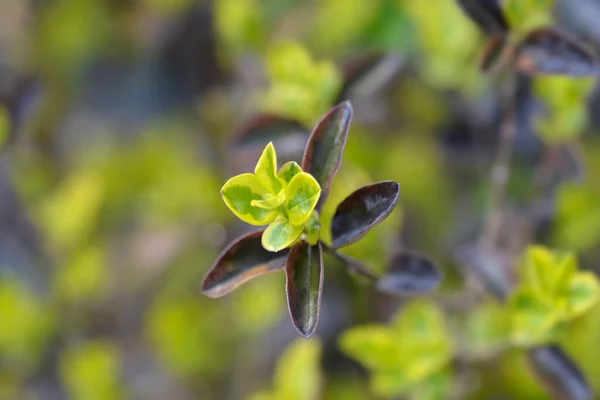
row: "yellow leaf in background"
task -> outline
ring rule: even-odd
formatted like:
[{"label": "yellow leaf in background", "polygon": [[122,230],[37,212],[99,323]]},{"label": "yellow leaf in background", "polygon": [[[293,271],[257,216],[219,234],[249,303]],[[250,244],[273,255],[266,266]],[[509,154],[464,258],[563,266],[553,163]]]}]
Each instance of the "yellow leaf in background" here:
[{"label": "yellow leaf in background", "polygon": [[321,342],[315,338],[308,340],[302,338],[298,338],[289,345],[278,361],[275,376],[274,389],[275,399],[298,400],[314,400],[318,398],[322,386],[320,363],[322,348]]},{"label": "yellow leaf in background", "polygon": [[4,144],[4,143],[7,139],[10,131],[10,117],[7,110],[3,107],[0,107],[0,146]]},{"label": "yellow leaf in background", "polygon": [[103,183],[97,174],[89,171],[79,171],[60,184],[54,193],[46,202],[41,205],[40,216],[40,224],[49,241],[61,249],[68,248],[85,240],[94,229],[98,220],[99,214],[103,201]]},{"label": "yellow leaf in background", "polygon": [[91,246],[82,249],[77,253],[72,261],[63,266],[59,267],[56,275],[55,288],[58,297],[71,301],[82,301],[97,298],[106,292],[109,274],[106,257],[102,249],[98,246]]},{"label": "yellow leaf in background", "polygon": [[224,45],[234,50],[239,50],[248,47],[259,46],[263,39],[265,31],[264,27],[265,23],[262,13],[260,0],[216,0],[214,6],[216,30]]},{"label": "yellow leaf in background", "polygon": [[43,355],[44,347],[52,331],[52,322],[51,315],[39,299],[35,298],[31,291],[21,282],[14,280],[8,280],[2,279],[0,283],[0,352],[4,364],[15,371],[27,371],[37,365]]},{"label": "yellow leaf in background", "polygon": [[278,115],[296,119],[310,126],[331,107],[342,84],[341,73],[331,61],[314,61],[307,50],[299,44],[291,41],[278,41],[267,50],[265,66],[270,82],[270,86],[262,99],[264,110]]},{"label": "yellow leaf in background", "polygon": [[60,365],[60,375],[72,399],[101,400],[116,400],[125,398],[120,380],[120,362],[119,349],[111,342],[104,340],[95,340],[70,348],[61,354]]}]

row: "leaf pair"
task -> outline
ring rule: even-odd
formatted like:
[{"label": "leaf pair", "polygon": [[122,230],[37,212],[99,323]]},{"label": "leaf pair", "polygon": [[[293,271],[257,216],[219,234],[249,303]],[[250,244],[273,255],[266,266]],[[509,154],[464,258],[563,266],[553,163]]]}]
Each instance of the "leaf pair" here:
[{"label": "leaf pair", "polygon": [[345,353],[363,363],[372,373],[371,383],[375,394],[384,397],[395,397],[417,389],[420,383],[444,373],[454,354],[454,346],[444,320],[442,312],[431,303],[424,301],[411,302],[400,311],[391,326],[377,325],[369,325],[353,328],[344,333],[340,341],[340,347]]},{"label": "leaf pair", "polygon": [[304,225],[309,219],[318,201],[321,191],[319,184],[310,174],[303,172],[299,165],[294,162],[285,163],[278,172],[276,154],[273,144],[269,143],[264,150],[256,166],[254,174],[247,173],[236,176],[227,181],[221,191],[223,199],[232,212],[245,222],[257,226],[269,225],[263,235],[262,244],[265,249],[276,252],[288,247],[299,238],[304,230]]},{"label": "leaf pair", "polygon": [[522,278],[522,282],[511,298],[510,305],[512,312],[512,330],[513,340],[522,345],[529,345],[547,342],[552,339],[553,330],[561,323],[566,322],[588,311],[598,300],[600,296],[600,285],[596,276],[590,272],[577,272],[577,260],[573,254],[552,252],[545,248],[538,246],[533,246],[528,249]]}]

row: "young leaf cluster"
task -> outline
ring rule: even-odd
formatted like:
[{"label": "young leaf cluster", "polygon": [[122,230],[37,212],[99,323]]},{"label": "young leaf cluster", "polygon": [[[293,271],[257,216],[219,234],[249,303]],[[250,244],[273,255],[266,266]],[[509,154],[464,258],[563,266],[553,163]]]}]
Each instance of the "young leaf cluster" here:
[{"label": "young leaf cluster", "polygon": [[256,166],[254,174],[248,173],[238,175],[228,180],[221,190],[222,197],[229,209],[238,217],[246,223],[257,226],[269,225],[262,235],[262,245],[267,251],[277,252],[289,247],[297,240],[303,232],[307,233],[308,242],[313,245],[317,242],[319,234],[318,218],[313,212],[319,199],[321,191],[319,184],[312,175],[303,172],[301,167],[295,162],[288,162],[277,171],[277,163],[276,152],[273,144],[269,143],[264,150]]},{"label": "young leaf cluster", "polygon": [[511,334],[513,342],[520,345],[529,346],[551,341],[556,331],[563,324],[587,312],[598,300],[600,296],[600,285],[596,276],[592,272],[578,271],[577,261],[573,253],[554,252],[540,246],[531,246],[527,251],[521,277],[520,284],[511,297],[509,304],[511,311]]}]

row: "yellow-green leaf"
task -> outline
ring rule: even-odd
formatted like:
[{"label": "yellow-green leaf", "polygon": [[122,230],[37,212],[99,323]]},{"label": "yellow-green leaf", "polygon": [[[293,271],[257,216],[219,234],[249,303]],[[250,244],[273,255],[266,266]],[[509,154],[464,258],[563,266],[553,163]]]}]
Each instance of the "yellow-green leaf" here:
[{"label": "yellow-green leaf", "polygon": [[560,319],[561,311],[553,307],[554,305],[540,302],[539,298],[535,295],[532,288],[525,286],[513,294],[509,304],[511,308],[511,339],[515,344],[528,347],[549,342],[552,337],[552,331],[556,326]]},{"label": "yellow-green leaf", "polygon": [[587,311],[598,301],[600,288],[597,276],[591,272],[586,271],[584,272],[577,273],[570,283],[569,290],[569,313],[571,317],[579,316]]},{"label": "yellow-green leaf", "polygon": [[299,238],[303,230],[303,225],[297,226],[293,225],[288,221],[280,217],[267,228],[263,234],[262,239],[262,245],[267,251],[277,252],[290,246]]},{"label": "yellow-green leaf", "polygon": [[279,193],[282,188],[281,182],[277,176],[277,161],[276,152],[272,142],[269,142],[265,148],[255,167],[255,174],[260,180],[264,187],[268,189],[273,194]]},{"label": "yellow-green leaf", "polygon": [[302,168],[294,161],[290,161],[283,165],[280,169],[278,173],[278,177],[282,179],[289,184],[293,177],[302,172],[303,172]]},{"label": "yellow-green leaf", "polygon": [[394,369],[398,367],[398,357],[400,354],[397,338],[392,329],[382,325],[366,325],[353,328],[345,332],[342,336],[339,343],[340,347],[344,353],[358,360],[368,368],[377,371]]},{"label": "yellow-green leaf", "polygon": [[319,394],[321,390],[321,373],[319,369],[322,346],[319,340],[315,339],[308,341],[301,338],[295,340],[285,351],[278,363],[276,371],[274,386],[274,399],[299,400],[311,400],[319,398]]},{"label": "yellow-green leaf", "polygon": [[247,173],[233,177],[226,182],[221,190],[221,194],[225,203],[236,216],[245,222],[252,225],[259,226],[266,225],[274,221],[277,216],[276,211],[253,206],[251,201],[258,200],[264,200],[272,195],[262,184],[259,178],[255,175]]},{"label": "yellow-green leaf", "polygon": [[270,210],[276,209],[284,203],[286,199],[286,195],[285,190],[282,189],[277,195],[269,197],[263,200],[252,200],[251,203],[252,206]]},{"label": "yellow-green leaf", "polygon": [[315,178],[310,174],[302,172],[294,176],[287,187],[287,193],[288,201],[286,206],[290,223],[294,225],[302,225],[308,220],[318,201],[321,193],[321,189]]}]

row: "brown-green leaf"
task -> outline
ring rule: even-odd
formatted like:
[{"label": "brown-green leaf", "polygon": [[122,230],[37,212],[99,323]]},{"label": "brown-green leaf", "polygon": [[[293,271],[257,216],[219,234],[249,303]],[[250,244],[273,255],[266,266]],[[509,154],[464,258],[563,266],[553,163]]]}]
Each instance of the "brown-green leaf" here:
[{"label": "brown-green leaf", "polygon": [[321,197],[317,206],[317,211],[324,205],[332,182],[341,165],[343,155],[353,114],[353,109],[349,101],[345,101],[331,109],[316,125],[310,137],[305,150],[302,165],[302,169],[306,172],[312,174],[320,185],[322,190]]},{"label": "brown-green leaf", "polygon": [[331,224],[332,238],[332,248],[338,248],[347,246],[355,242],[364,236],[367,232],[385,219],[394,209],[398,203],[400,192],[400,185],[394,181],[385,181],[362,187],[354,192],[341,203],[337,208]]},{"label": "brown-green leaf", "polygon": [[497,36],[492,36],[486,45],[482,54],[480,62],[480,69],[484,72],[490,74],[494,74],[498,72],[507,65],[510,60],[513,53],[513,49],[505,36],[495,35]]},{"label": "brown-green leaf", "polygon": [[516,53],[516,66],[519,71],[531,75],[541,74],[560,75],[566,75],[578,77],[598,75],[600,67],[597,57],[591,50],[563,32],[553,28],[543,28],[531,32],[518,46]]},{"label": "brown-green leaf", "polygon": [[284,250],[277,253],[270,252],[264,249],[261,244],[261,238],[263,230],[244,235],[234,240],[222,253],[217,259],[214,264],[206,275],[202,283],[201,292],[205,295],[212,298],[217,298],[226,295],[245,282],[257,276],[267,273],[283,269],[285,262],[285,258],[290,250]]},{"label": "brown-green leaf", "polygon": [[296,329],[301,336],[308,338],[314,333],[318,324],[323,280],[322,251],[320,243],[314,246],[311,246],[304,242],[296,244],[291,250],[286,263],[287,293],[288,307],[292,321]]},{"label": "brown-green leaf", "polygon": [[579,369],[563,350],[559,346],[549,345],[535,348],[528,352],[528,357],[531,364],[541,381],[554,392],[557,398],[561,398],[575,400],[592,400],[592,394],[588,382]]},{"label": "brown-green leaf", "polygon": [[401,295],[413,295],[422,294],[434,290],[440,283],[442,279],[441,273],[434,263],[428,259],[415,253],[404,252],[395,256],[388,271],[376,284],[377,289],[386,293]]}]

